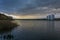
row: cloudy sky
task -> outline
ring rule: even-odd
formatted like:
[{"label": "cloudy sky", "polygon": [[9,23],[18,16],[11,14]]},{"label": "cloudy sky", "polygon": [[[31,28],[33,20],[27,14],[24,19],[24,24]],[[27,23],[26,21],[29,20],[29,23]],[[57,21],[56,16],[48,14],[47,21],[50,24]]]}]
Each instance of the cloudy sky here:
[{"label": "cloudy sky", "polygon": [[60,0],[0,0],[0,12],[2,12],[6,13],[10,15],[14,15],[19,16],[15,18],[42,18],[47,17],[45,16],[52,13],[56,13],[56,16],[59,17],[60,17],[59,14],[60,16]]}]

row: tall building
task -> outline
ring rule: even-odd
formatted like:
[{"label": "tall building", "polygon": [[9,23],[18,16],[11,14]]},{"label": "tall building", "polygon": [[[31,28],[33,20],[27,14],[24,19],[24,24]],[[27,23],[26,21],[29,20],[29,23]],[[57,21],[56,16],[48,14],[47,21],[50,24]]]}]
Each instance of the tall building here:
[{"label": "tall building", "polygon": [[48,20],[54,20],[55,19],[55,15],[53,14],[49,15],[47,17]]}]

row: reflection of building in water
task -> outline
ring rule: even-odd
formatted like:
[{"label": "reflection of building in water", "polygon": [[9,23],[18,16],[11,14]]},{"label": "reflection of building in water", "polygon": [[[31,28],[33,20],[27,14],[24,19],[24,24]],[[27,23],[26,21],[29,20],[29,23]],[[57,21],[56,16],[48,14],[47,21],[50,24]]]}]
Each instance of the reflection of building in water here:
[{"label": "reflection of building in water", "polygon": [[53,40],[51,39],[55,39],[56,38],[55,27],[55,22],[53,21],[47,21],[47,38]]},{"label": "reflection of building in water", "polygon": [[48,32],[54,32],[55,28],[55,26],[54,21],[49,21],[48,20],[47,25]]},{"label": "reflection of building in water", "polygon": [[49,15],[47,17],[48,20],[54,20],[55,19],[55,15],[53,14]]}]

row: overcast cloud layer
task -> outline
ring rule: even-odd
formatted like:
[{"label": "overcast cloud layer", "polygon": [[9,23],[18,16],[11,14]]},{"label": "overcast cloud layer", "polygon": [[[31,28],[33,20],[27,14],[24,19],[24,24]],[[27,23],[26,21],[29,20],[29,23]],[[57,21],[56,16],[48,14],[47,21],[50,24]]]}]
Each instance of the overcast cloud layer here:
[{"label": "overcast cloud layer", "polygon": [[11,13],[15,13],[24,15],[33,14],[40,14],[53,13],[60,13],[60,0],[0,0],[0,11]]}]

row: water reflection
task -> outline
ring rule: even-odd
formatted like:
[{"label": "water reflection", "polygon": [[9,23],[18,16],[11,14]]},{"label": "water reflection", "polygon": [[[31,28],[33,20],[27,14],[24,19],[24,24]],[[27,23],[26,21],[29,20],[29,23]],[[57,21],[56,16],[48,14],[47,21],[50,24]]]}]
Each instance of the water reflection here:
[{"label": "water reflection", "polygon": [[47,21],[47,32],[50,33],[54,33],[55,29],[55,22],[53,21]]},{"label": "water reflection", "polygon": [[[55,31],[58,29],[55,29],[59,26],[57,24],[59,23],[56,21],[42,21],[38,20],[40,21],[36,20],[31,20],[27,21],[29,20],[25,21],[27,20],[20,21],[19,19],[19,24],[22,25],[18,27],[11,32],[12,33],[14,37],[12,38],[15,38],[15,40],[59,40],[60,38],[60,37],[57,36],[57,32]],[[10,36],[10,37],[8,39],[12,37]],[[60,35],[59,33],[58,35]]]},{"label": "water reflection", "polygon": [[56,36],[55,35],[55,25],[54,21],[47,21],[47,39],[53,40],[53,38],[54,40]]},{"label": "water reflection", "polygon": [[57,40],[57,37],[55,27],[55,21],[47,21],[47,39],[50,40]]}]

